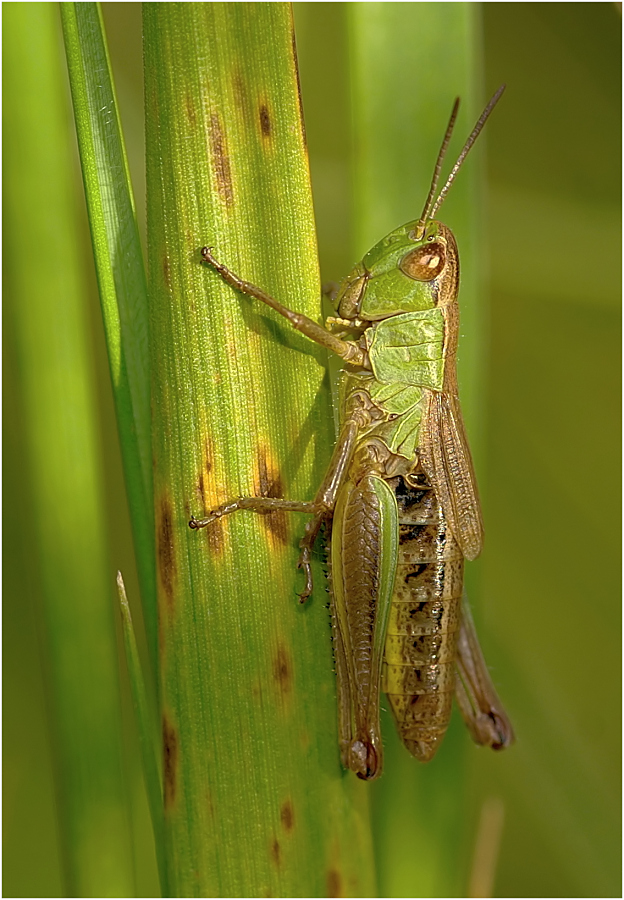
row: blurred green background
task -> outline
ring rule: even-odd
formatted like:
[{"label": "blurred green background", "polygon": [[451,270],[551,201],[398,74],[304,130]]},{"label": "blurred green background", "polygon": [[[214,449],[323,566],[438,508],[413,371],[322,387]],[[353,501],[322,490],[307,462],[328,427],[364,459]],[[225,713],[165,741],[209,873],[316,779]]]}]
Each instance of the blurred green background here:
[{"label": "blurred green background", "polygon": [[[484,99],[503,81],[508,89],[485,135],[488,181],[486,247],[490,278],[487,333],[487,392],[483,399],[486,438],[479,471],[487,539],[480,567],[483,591],[478,607],[484,650],[517,731],[517,746],[500,756],[469,748],[470,790],[482,824],[475,823],[474,846],[500,848],[494,892],[497,896],[620,896],[620,633],[620,329],[621,9],[614,3],[490,4],[482,5]],[[36,578],[29,572],[29,536],[19,407],[12,392],[14,374],[10,335],[5,331],[4,368],[4,896],[58,896],[61,886],[42,664],[37,649]],[[363,250],[354,246],[348,129],[350,111],[348,39],[344,4],[295,4],[295,15],[323,280],[339,280]],[[116,568],[123,568],[130,596],[138,597],[106,361],[86,221],[80,249],[90,281],[94,363],[100,407],[112,581]],[[145,214],[140,4],[104,4],[104,13],[139,215]],[[134,797],[137,881],[140,895],[153,895],[157,882],[130,710],[126,699],[130,793]]]}]

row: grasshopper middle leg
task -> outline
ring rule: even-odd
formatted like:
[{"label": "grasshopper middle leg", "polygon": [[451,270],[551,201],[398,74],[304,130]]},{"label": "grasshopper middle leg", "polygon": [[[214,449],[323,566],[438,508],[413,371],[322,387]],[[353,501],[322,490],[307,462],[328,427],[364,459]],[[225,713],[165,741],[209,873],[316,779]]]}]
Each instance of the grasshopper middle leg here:
[{"label": "grasshopper middle leg", "polygon": [[311,566],[311,555],[315,541],[324,522],[331,519],[338,491],[345,477],[352,459],[358,433],[358,417],[354,416],[345,422],[332,456],[328,469],[321,485],[313,501],[294,501],[274,498],[258,497],[244,497],[231,500],[211,511],[206,517],[198,519],[193,516],[189,522],[189,528],[196,530],[206,527],[224,516],[243,509],[251,510],[261,514],[279,510],[283,511],[308,513],[314,517],[307,523],[300,545],[300,553],[298,567],[303,570],[305,577],[305,587],[299,596],[302,603],[311,595],[313,586]]}]

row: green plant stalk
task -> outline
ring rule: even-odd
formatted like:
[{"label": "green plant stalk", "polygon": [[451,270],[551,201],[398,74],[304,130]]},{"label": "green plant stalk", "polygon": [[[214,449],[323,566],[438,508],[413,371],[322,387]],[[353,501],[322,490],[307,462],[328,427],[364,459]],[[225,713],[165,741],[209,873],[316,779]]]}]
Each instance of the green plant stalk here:
[{"label": "green plant stalk", "polygon": [[152,664],[156,661],[157,637],[151,446],[147,286],[125,151],[99,5],[94,3],[62,3],[60,7],[81,162],[110,368],[143,603],[144,618]]},{"label": "green plant stalk", "polygon": [[[443,173],[445,178],[483,107],[479,77],[479,18],[472,4],[417,4],[357,3],[348,5],[353,112],[354,182],[354,259],[393,228],[420,215],[430,184],[433,168],[455,97],[460,94],[462,103]],[[468,855],[471,849],[466,827],[465,759],[471,740],[456,717],[436,759],[421,767],[400,747],[389,715],[383,724],[387,758],[383,780],[374,786],[374,816],[377,859],[381,896],[463,896]],[[484,136],[480,137],[437,217],[453,229],[460,251],[462,276],[459,300],[462,318],[459,357],[460,393],[472,446],[482,413],[479,400],[482,389],[482,340],[483,308],[480,284],[478,155]]]},{"label": "green plant stalk", "polygon": [[320,303],[315,237],[289,7],[285,4],[146,4],[144,9],[149,265],[151,328],[154,464],[164,765],[165,828],[170,889],[174,895],[264,896],[375,895],[366,787],[341,771],[338,752],[334,679],[323,577],[317,564],[315,596],[305,609],[296,604],[298,544],[306,519],[241,513],[199,533],[189,531],[188,521],[233,496],[261,494],[309,499],[319,484],[333,444],[333,420],[329,407],[324,354],[264,309],[235,293],[199,261],[204,243],[237,272],[302,311],[318,318]]},{"label": "green plant stalk", "polygon": [[46,666],[45,673],[56,762],[56,783],[67,896],[128,896],[133,894],[130,835],[121,767],[121,715],[112,598],[108,580],[101,475],[97,441],[88,326],[84,302],[86,290],[81,265],[69,117],[56,9],[52,4],[19,4],[4,10],[4,125],[11,137],[5,148],[5,260],[7,329],[15,345],[24,437],[31,478],[23,493],[32,498],[29,519],[32,560],[41,586],[42,602],[38,614]]},{"label": "green plant stalk", "polygon": [[158,866],[162,897],[169,896],[167,884],[163,834],[162,780],[157,761],[153,716],[149,703],[136,640],[130,607],[127,597],[122,574],[117,572],[117,589],[123,628],[124,642],[134,708],[140,740],[142,765],[156,848],[156,860]]}]

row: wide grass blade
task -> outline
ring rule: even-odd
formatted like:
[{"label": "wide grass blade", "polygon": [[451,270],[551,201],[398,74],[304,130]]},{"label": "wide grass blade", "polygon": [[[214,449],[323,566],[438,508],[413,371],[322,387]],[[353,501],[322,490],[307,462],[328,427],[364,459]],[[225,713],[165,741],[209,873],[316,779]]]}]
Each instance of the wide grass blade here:
[{"label": "wide grass blade", "polygon": [[238,514],[199,533],[188,529],[189,519],[234,496],[265,494],[296,499],[311,499],[327,464],[333,436],[323,353],[266,309],[237,294],[201,262],[200,249],[205,243],[231,268],[302,312],[319,317],[319,288],[314,227],[289,6],[285,4],[147,4],[144,8],[149,266],[155,478],[167,857],[171,890],[179,895],[264,896],[375,895],[365,786],[341,772],[338,754],[334,678],[322,571],[315,565],[315,596],[305,609],[297,604],[297,544],[306,520],[299,516]]}]

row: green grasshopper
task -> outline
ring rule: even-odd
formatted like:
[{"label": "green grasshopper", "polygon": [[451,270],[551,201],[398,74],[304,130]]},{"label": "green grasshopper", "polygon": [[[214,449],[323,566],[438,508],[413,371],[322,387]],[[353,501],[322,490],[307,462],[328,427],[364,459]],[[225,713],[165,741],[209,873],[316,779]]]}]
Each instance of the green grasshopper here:
[{"label": "green grasshopper", "polygon": [[338,316],[329,318],[325,327],[289,309],[257,287],[240,279],[203,247],[202,257],[233,289],[264,302],[287,319],[294,328],[338,355],[346,363],[340,374],[340,432],[327,473],[313,501],[303,502],[261,497],[237,498],[188,524],[197,530],[236,510],[307,512],[311,516],[300,544],[299,568],[306,574],[302,602],[312,593],[311,553],[323,524],[330,535],[331,602],[339,716],[339,737],[342,763],[366,781],[378,777],[383,766],[379,719],[381,690],[386,693],[404,745],[418,760],[431,760],[448,726],[453,694],[475,742],[501,750],[513,741],[513,730],[492,685],[463,592],[464,559],[472,560],[482,551],[483,527],[474,471],[459,404],[456,370],[459,273],[458,249],[452,231],[434,218],[458,170],[505,87],[495,93],[476,124],[446,182],[434,201],[441,169],[460,103],[456,100],[434,170],[430,191],[420,218],[393,231],[370,250],[342,283],[334,300]]}]

